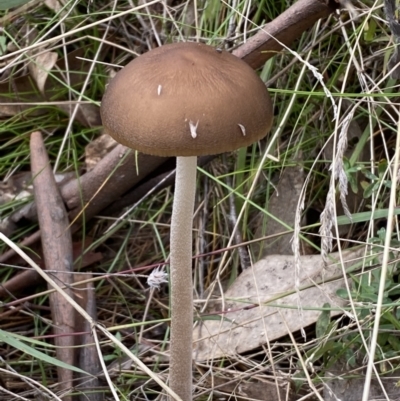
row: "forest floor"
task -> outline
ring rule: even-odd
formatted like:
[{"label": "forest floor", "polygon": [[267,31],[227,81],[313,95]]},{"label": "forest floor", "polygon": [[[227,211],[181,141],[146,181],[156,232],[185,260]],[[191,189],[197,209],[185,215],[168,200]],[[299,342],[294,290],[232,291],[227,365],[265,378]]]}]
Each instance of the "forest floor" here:
[{"label": "forest floor", "polygon": [[[0,400],[162,400],[168,391],[170,324],[170,304],[168,274],[169,240],[175,160],[138,154],[114,142],[101,127],[100,102],[108,84],[123,65],[151,49],[172,42],[202,42],[233,53],[251,65],[267,85],[274,107],[274,123],[267,138],[233,153],[199,158],[193,229],[194,335],[193,399],[200,400],[399,400],[400,386],[400,274],[397,262],[400,236],[398,199],[400,122],[398,87],[398,12],[395,1],[330,1],[314,0],[284,1],[252,0],[166,1],[100,0],[5,0],[0,7],[0,284]],[[147,279],[165,271],[167,280],[157,288],[150,288]],[[261,41],[263,51],[252,48],[255,36]],[[265,32],[281,35],[278,46]]]}]

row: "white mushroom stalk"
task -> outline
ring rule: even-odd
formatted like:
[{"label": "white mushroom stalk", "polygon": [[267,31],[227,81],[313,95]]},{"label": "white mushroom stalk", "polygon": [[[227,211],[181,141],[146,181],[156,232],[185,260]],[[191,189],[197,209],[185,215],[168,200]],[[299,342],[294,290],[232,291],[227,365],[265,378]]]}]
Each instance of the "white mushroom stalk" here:
[{"label": "white mushroom stalk", "polygon": [[192,225],[196,186],[197,156],[190,157],[177,157],[176,175],[170,238],[170,263],[171,285],[171,326],[170,365],[170,376],[169,383],[171,388],[185,401],[192,399],[192,336],[193,314],[192,253]]}]

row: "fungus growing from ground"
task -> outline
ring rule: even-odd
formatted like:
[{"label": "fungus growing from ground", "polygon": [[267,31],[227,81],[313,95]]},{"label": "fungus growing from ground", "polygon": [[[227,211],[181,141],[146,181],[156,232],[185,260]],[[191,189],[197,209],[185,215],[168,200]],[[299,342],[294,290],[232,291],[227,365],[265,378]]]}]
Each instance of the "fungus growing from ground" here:
[{"label": "fungus growing from ground", "polygon": [[170,388],[185,401],[192,400],[192,335],[193,313],[192,262],[192,224],[196,183],[197,156],[215,154],[232,151],[251,144],[264,137],[272,125],[272,105],[267,89],[259,77],[246,63],[227,52],[200,43],[177,43],[163,46],[134,59],[115,76],[107,88],[101,104],[101,116],[106,131],[117,141],[137,151],[158,156],[177,156],[176,174],[170,240],[171,305]]}]

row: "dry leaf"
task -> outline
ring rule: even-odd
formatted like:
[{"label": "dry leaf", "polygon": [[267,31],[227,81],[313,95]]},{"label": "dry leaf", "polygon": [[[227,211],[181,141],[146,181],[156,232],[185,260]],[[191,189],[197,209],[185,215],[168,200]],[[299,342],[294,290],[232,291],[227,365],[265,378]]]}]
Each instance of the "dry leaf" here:
[{"label": "dry leaf", "polygon": [[65,4],[65,0],[45,0],[44,4],[50,9],[56,12],[60,11],[60,10]]},{"label": "dry leaf", "polygon": [[[82,103],[84,104],[80,104],[77,112],[75,116],[75,119],[84,126],[92,128],[101,126],[100,108],[94,104],[88,104]],[[68,115],[71,115],[76,105],[72,104],[59,104],[58,107],[62,110]]]},{"label": "dry leaf", "polygon": [[28,67],[31,75],[35,81],[37,86],[41,93],[44,93],[45,86],[49,73],[56,63],[58,57],[57,53],[53,52],[45,52],[35,57],[33,62],[29,63]]},{"label": "dry leaf", "polygon": [[[195,359],[204,360],[246,352],[254,349],[266,343],[267,336],[270,342],[288,334],[288,328],[292,333],[316,322],[320,314],[320,310],[308,310],[308,308],[320,308],[325,302],[330,303],[332,307],[342,307],[346,302],[336,296],[336,290],[345,286],[342,278],[328,283],[330,278],[341,277],[342,270],[339,262],[333,263],[324,270],[324,263],[320,255],[307,255],[301,257],[301,264],[302,268],[299,274],[301,288],[311,286],[301,291],[299,295],[295,294],[294,265],[293,256],[277,255],[272,255],[259,261],[252,267],[242,273],[224,295],[226,301],[224,310],[232,310],[233,312],[222,315],[220,320],[204,320],[194,331]],[[343,253],[344,260],[350,265],[352,260],[362,256],[362,250]],[[253,307],[246,310],[246,306],[262,304],[270,303],[279,306],[271,306]],[[337,254],[332,254],[333,261],[339,258]],[[326,283],[315,286],[316,281]],[[297,305],[301,305],[302,310],[297,309]],[[332,311],[332,315],[340,313]]]},{"label": "dry leaf", "polygon": [[[66,97],[65,92],[66,87],[61,82],[65,80],[65,75],[68,71],[70,86],[76,90],[80,90],[82,84],[86,77],[85,73],[89,70],[90,64],[87,60],[78,59],[84,55],[85,49],[80,48],[69,53],[66,59],[62,58],[55,63],[56,65],[52,72],[53,75],[48,74],[45,80],[45,85],[40,94],[37,86],[30,75],[26,75],[15,78],[11,76],[8,82],[0,83],[0,117],[12,116],[29,109],[30,115],[39,115],[49,113],[45,104],[46,100],[56,101],[60,101],[58,107],[67,114],[71,114],[74,109],[74,104],[68,101],[63,103]],[[93,104],[84,104],[80,105],[76,118],[83,126],[92,127],[101,125],[99,107]],[[32,104],[36,102],[41,102],[41,107],[32,108]],[[26,105],[25,102],[32,103]]]},{"label": "dry leaf", "polygon": [[85,162],[87,171],[92,170],[97,163],[108,153],[115,147],[116,147],[117,143],[110,135],[106,134],[102,134],[101,136],[92,141],[86,146],[85,151]]}]

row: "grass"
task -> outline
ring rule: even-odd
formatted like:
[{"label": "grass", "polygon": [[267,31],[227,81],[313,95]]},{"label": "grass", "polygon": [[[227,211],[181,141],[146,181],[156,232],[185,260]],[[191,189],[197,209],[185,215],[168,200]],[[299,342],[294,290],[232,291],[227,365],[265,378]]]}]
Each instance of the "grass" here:
[{"label": "grass", "polygon": [[[333,233],[340,232],[341,241],[333,241],[333,251],[359,244],[371,253],[389,249],[388,260],[394,267],[382,278],[382,258],[348,278],[353,287],[352,291],[343,290],[352,312],[331,322],[321,311],[322,329],[306,328],[307,340],[298,332],[271,344],[272,357],[261,347],[242,355],[197,365],[196,378],[198,399],[215,399],[237,391],[233,388],[213,386],[206,373],[211,371],[226,384],[233,377],[242,377],[242,385],[271,378],[272,363],[302,396],[313,398],[330,382],[330,369],[353,354],[348,375],[362,377],[369,360],[364,346],[369,346],[374,326],[379,328],[375,358],[378,371],[382,376],[397,369],[399,365],[398,325],[399,273],[395,260],[399,231],[396,219],[393,224],[393,234],[378,230],[387,225],[390,196],[395,204],[398,196],[393,178],[398,120],[398,82],[389,78],[387,64],[393,49],[393,44],[380,1],[357,4],[359,17],[352,21],[345,9],[338,18],[331,16],[303,34],[293,46],[267,62],[260,75],[268,82],[275,109],[275,125],[268,139],[248,149],[217,159],[200,170],[194,222],[196,242],[194,263],[196,299],[202,311],[211,286],[221,287],[232,282],[242,271],[239,247],[241,241],[262,241],[271,217],[269,207],[279,176],[296,164],[303,167],[306,179],[303,184],[304,208],[297,211],[301,214],[302,253],[318,253],[323,242],[318,229],[331,183],[332,142],[337,144],[344,120],[351,112],[360,132],[350,143],[343,160],[349,182],[348,201],[355,198],[358,208],[352,209],[354,225],[346,228],[343,217],[333,218]],[[134,57],[161,43],[178,40],[199,40],[229,49],[241,44],[262,24],[270,21],[286,9],[286,2],[242,1],[175,2],[167,7],[156,1],[146,6],[125,0],[115,3],[103,0],[95,2],[68,1],[57,11],[37,2],[32,7],[13,12],[1,10],[0,58],[0,177],[7,195],[0,203],[0,217],[3,223],[31,200],[29,134],[41,129],[51,161],[58,174],[85,172],[85,147],[102,133],[99,127],[86,121],[91,115],[90,107],[98,106],[110,76]],[[86,237],[93,241],[84,252],[101,252],[103,259],[82,272],[93,271],[99,324],[108,330],[99,332],[98,343],[106,363],[123,360],[126,352],[121,342],[165,382],[168,374],[167,358],[169,302],[166,285],[151,295],[145,281],[153,266],[163,264],[167,258],[172,189],[166,188],[149,196],[141,202],[120,222],[117,216],[98,215],[73,237],[80,245]],[[9,342],[2,347],[0,369],[7,371],[5,400],[32,399],[36,387],[42,386],[57,394],[57,379],[54,361],[40,358],[34,349],[54,358],[47,290],[41,285],[25,293],[23,306],[2,318],[0,328],[13,338],[18,334],[40,343],[24,342],[31,348],[22,350]],[[141,371],[122,367],[102,388],[108,398],[124,399],[154,399],[160,388]],[[35,65],[36,52],[56,52],[57,62],[48,75],[43,93],[38,90],[27,64]],[[20,219],[8,237],[15,243],[38,229],[35,221]],[[2,282],[27,267],[10,261],[0,272]],[[380,324],[374,321],[380,283],[385,283]],[[259,256],[255,247],[244,247],[255,263]],[[150,349],[136,344],[142,331]],[[242,240],[232,235],[234,225],[238,228]],[[82,104],[82,114],[74,114],[74,106]],[[25,177],[25,185],[17,186],[18,177]],[[312,71],[313,66],[321,73],[321,80]],[[0,252],[9,248],[1,240]],[[237,216],[232,220],[232,200]],[[335,120],[333,104],[339,109]],[[272,216],[280,222],[284,215]],[[3,305],[2,313],[11,310]]]}]

